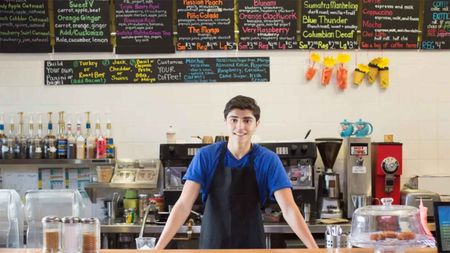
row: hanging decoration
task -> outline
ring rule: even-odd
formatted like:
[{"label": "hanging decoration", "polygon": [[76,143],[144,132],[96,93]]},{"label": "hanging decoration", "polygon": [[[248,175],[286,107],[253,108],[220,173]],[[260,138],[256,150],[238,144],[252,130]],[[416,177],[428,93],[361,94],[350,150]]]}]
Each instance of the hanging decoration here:
[{"label": "hanging decoration", "polygon": [[369,69],[368,65],[364,64],[358,64],[354,71],[353,76],[353,84],[358,85],[360,85],[362,82],[365,76],[369,71]]},{"label": "hanging decoration", "polygon": [[333,69],[335,64],[335,59],[331,56],[329,56],[324,58],[323,63],[324,66],[322,70],[322,74],[321,81],[322,85],[327,86],[330,82],[332,74]]},{"label": "hanging decoration", "polygon": [[381,57],[378,63],[379,73],[379,83],[381,88],[384,89],[388,88],[389,84],[389,66],[388,68],[389,63],[389,59],[384,57],[382,59]]},{"label": "hanging decoration", "polygon": [[312,53],[310,56],[310,65],[307,70],[305,74],[305,76],[308,81],[314,78],[315,75],[317,71],[317,68],[315,68],[315,64],[318,62],[320,62],[320,55],[316,53]]},{"label": "hanging decoration", "polygon": [[348,54],[338,54],[337,59],[338,63],[340,64],[337,69],[337,73],[336,75],[338,87],[342,90],[344,90],[347,88],[347,84],[348,72],[344,64],[350,61],[350,55]]}]

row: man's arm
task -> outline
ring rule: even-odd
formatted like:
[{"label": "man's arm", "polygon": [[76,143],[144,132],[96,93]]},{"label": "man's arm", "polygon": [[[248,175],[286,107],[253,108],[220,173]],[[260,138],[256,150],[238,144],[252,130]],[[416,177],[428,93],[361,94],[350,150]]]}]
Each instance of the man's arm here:
[{"label": "man's arm", "polygon": [[284,218],[295,233],[308,248],[318,248],[318,247],[310,231],[293,198],[292,192],[290,188],[286,188],[275,191],[274,195],[277,202],[281,209]]},{"label": "man's arm", "polygon": [[179,199],[177,201],[171,211],[166,224],[155,248],[156,249],[164,249],[170,241],[174,236],[181,226],[186,220],[189,215],[193,205],[198,196],[200,189],[200,184],[190,180],[187,180],[184,185],[182,192]]}]

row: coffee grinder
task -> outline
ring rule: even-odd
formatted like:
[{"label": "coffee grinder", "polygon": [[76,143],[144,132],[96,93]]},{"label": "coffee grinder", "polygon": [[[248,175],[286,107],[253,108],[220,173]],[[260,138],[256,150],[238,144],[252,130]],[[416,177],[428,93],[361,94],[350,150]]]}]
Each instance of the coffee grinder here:
[{"label": "coffee grinder", "polygon": [[339,175],[333,171],[333,167],[342,144],[342,139],[338,138],[316,138],[316,144],[323,162],[324,168],[323,172],[319,175],[318,182],[318,192],[317,196],[319,205],[320,214],[320,218],[342,218],[343,212],[341,208],[341,204]]},{"label": "coffee grinder", "polygon": [[402,143],[394,142],[380,142],[376,143],[372,143],[372,165],[373,169],[372,174],[372,189],[374,198],[379,199],[388,197],[393,198],[393,204],[400,205],[400,177],[402,173]]},{"label": "coffee grinder", "polygon": [[344,170],[346,182],[344,189],[344,201],[346,208],[346,218],[352,218],[353,212],[359,208],[371,204],[372,190],[372,179],[370,146],[371,140],[370,138],[350,137],[345,139],[344,144]]}]

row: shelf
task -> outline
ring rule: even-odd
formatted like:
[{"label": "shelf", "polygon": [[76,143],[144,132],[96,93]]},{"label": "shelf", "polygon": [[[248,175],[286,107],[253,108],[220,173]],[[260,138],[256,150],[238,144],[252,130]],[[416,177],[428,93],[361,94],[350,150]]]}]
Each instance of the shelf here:
[{"label": "shelf", "polygon": [[126,189],[153,189],[155,188],[154,184],[153,186],[149,183],[93,183],[85,185],[85,189],[94,189],[107,188]]},{"label": "shelf", "polygon": [[111,165],[115,165],[115,159],[7,159],[9,160],[3,159],[0,162],[0,167],[41,167],[45,166],[52,167],[58,166],[59,167],[89,167]]}]

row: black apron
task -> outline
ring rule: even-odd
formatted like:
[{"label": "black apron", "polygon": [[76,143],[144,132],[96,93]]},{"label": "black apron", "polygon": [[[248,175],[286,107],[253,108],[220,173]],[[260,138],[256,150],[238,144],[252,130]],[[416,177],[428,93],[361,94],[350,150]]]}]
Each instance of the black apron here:
[{"label": "black apron", "polygon": [[240,168],[224,168],[224,158],[227,151],[227,143],[225,142],[222,148],[217,167],[215,171],[208,195],[202,220],[200,239],[200,249],[238,249],[265,248],[265,242],[264,229],[261,216],[260,207],[260,200],[255,172],[253,166],[253,148],[250,152],[248,167]]}]

